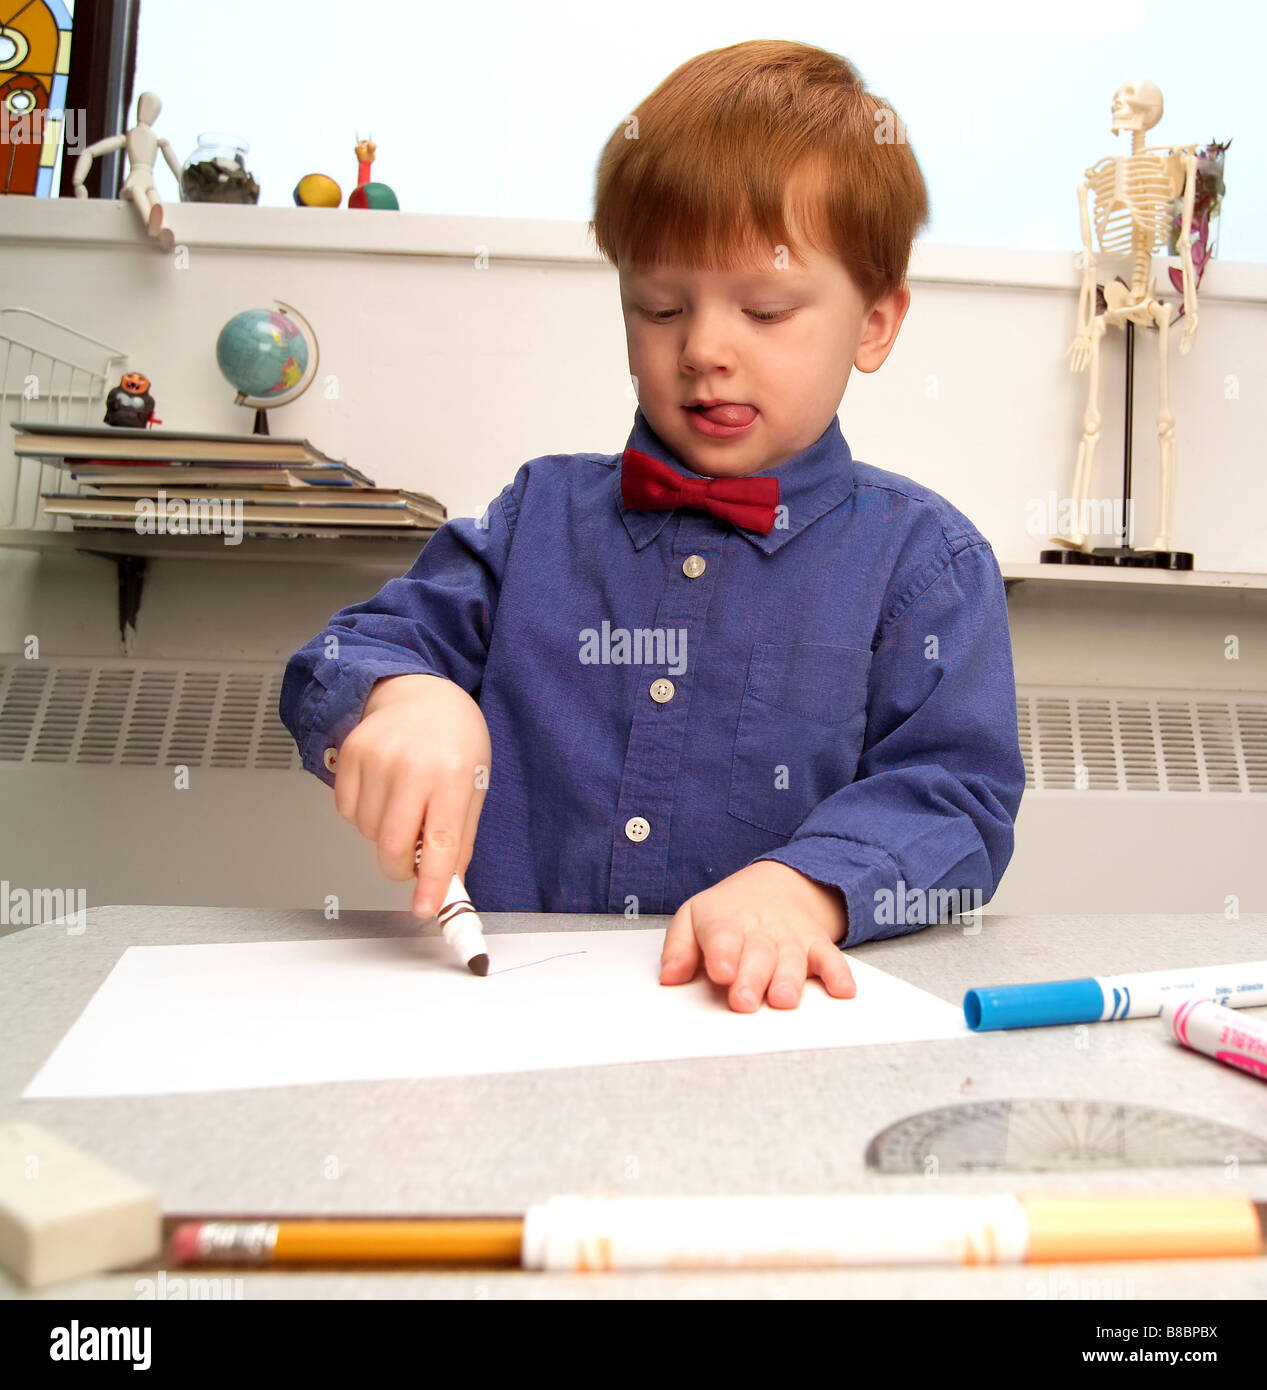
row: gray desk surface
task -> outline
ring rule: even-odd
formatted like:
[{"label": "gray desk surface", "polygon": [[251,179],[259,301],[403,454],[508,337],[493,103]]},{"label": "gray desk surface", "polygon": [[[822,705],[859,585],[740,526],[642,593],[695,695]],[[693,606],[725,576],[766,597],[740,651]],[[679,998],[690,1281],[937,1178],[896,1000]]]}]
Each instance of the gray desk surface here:
[{"label": "gray desk surface", "polygon": [[[1166,1040],[1157,1020],[984,1034],[960,1040],[606,1066],[464,1078],[332,1084],[191,1095],[22,1101],[19,1095],[129,945],[400,935],[416,930],[406,913],[355,912],[329,923],[319,912],[113,905],[89,910],[86,931],[77,936],[52,923],[0,937],[0,1115],[41,1123],[156,1188],[166,1212],[515,1213],[555,1193],[609,1191],[647,1194],[1018,1191],[1225,1184],[1224,1167],[1122,1171],[1111,1175],[1039,1174],[913,1176],[877,1175],[864,1168],[865,1144],[883,1126],[914,1112],[966,1100],[1041,1096],[1149,1103],[1267,1134],[1267,1086]],[[557,1275],[523,1271],[243,1274],[243,1297],[684,1298],[715,1297],[872,1298],[1261,1298],[1267,1294],[1267,1261],[1229,1259],[978,1268]],[[957,1004],[970,986],[1262,958],[1267,916],[1207,916],[985,916],[976,936],[953,924],[858,948],[859,957]],[[621,929],[621,916],[486,914],[486,931]],[[90,1277],[46,1291],[50,1297],[135,1298],[140,1270]],[[1267,1198],[1267,1171],[1246,1166],[1236,1187]],[[23,1296],[1,1273],[0,1295]],[[642,918],[637,926],[667,926],[667,918]]]}]

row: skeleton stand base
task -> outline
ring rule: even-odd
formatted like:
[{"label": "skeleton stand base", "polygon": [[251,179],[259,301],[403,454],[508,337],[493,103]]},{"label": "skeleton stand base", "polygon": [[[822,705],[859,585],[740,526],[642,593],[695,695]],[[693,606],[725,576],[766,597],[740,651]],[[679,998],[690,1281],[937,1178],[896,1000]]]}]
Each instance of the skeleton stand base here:
[{"label": "skeleton stand base", "polygon": [[[1075,548],[1073,540],[1058,537],[1062,548],[1046,549],[1040,552],[1040,563],[1072,565],[1111,565],[1119,567],[1157,568],[1175,572],[1190,571],[1194,568],[1194,553],[1163,549],[1136,550],[1129,542],[1129,521],[1122,528],[1121,545],[1086,549]],[[1126,515],[1130,514],[1133,425],[1134,323],[1127,320],[1125,327],[1125,403],[1123,499]],[[1163,334],[1161,349],[1164,355],[1166,348]]]},{"label": "skeleton stand base", "polygon": [[1090,552],[1062,549],[1047,549],[1040,552],[1040,562],[1046,564],[1083,565],[1153,568],[1176,572],[1193,570],[1195,553],[1178,551],[1140,551],[1128,546],[1093,548]]}]

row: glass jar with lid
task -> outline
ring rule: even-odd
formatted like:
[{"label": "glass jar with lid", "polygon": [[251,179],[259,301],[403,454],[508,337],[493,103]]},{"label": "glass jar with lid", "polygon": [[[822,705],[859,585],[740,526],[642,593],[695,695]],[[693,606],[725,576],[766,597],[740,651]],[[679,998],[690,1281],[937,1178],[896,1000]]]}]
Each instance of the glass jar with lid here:
[{"label": "glass jar with lid", "polygon": [[216,132],[200,134],[198,147],[183,163],[180,184],[181,201],[246,204],[258,203],[259,187],[246,168],[245,159],[250,147],[246,141],[232,134]]}]

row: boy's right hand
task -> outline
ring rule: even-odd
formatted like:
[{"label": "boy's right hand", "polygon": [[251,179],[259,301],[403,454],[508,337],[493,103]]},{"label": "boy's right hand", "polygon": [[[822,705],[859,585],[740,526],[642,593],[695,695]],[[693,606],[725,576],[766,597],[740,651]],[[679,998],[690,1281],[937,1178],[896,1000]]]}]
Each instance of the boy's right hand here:
[{"label": "boy's right hand", "polygon": [[476,702],[457,684],[440,676],[411,674],[379,679],[366,701],[361,720],[346,737],[337,756],[334,793],[337,812],[377,844],[379,864],[390,879],[404,881],[414,875],[416,842],[422,840],[422,853],[411,910],[425,921],[439,910],[454,874],[464,875],[471,857],[491,763],[491,744],[486,722]]}]

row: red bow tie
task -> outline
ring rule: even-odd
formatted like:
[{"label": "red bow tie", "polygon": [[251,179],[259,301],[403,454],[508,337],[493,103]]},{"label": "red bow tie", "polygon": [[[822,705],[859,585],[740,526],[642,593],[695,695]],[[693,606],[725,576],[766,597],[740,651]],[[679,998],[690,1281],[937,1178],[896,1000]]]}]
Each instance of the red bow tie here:
[{"label": "red bow tie", "polygon": [[639,510],[672,510],[683,506],[703,510],[743,528],[768,534],[774,526],[780,483],[777,478],[720,478],[684,477],[659,460],[633,448],[627,448],[622,455],[621,475],[622,495],[626,507]]}]

